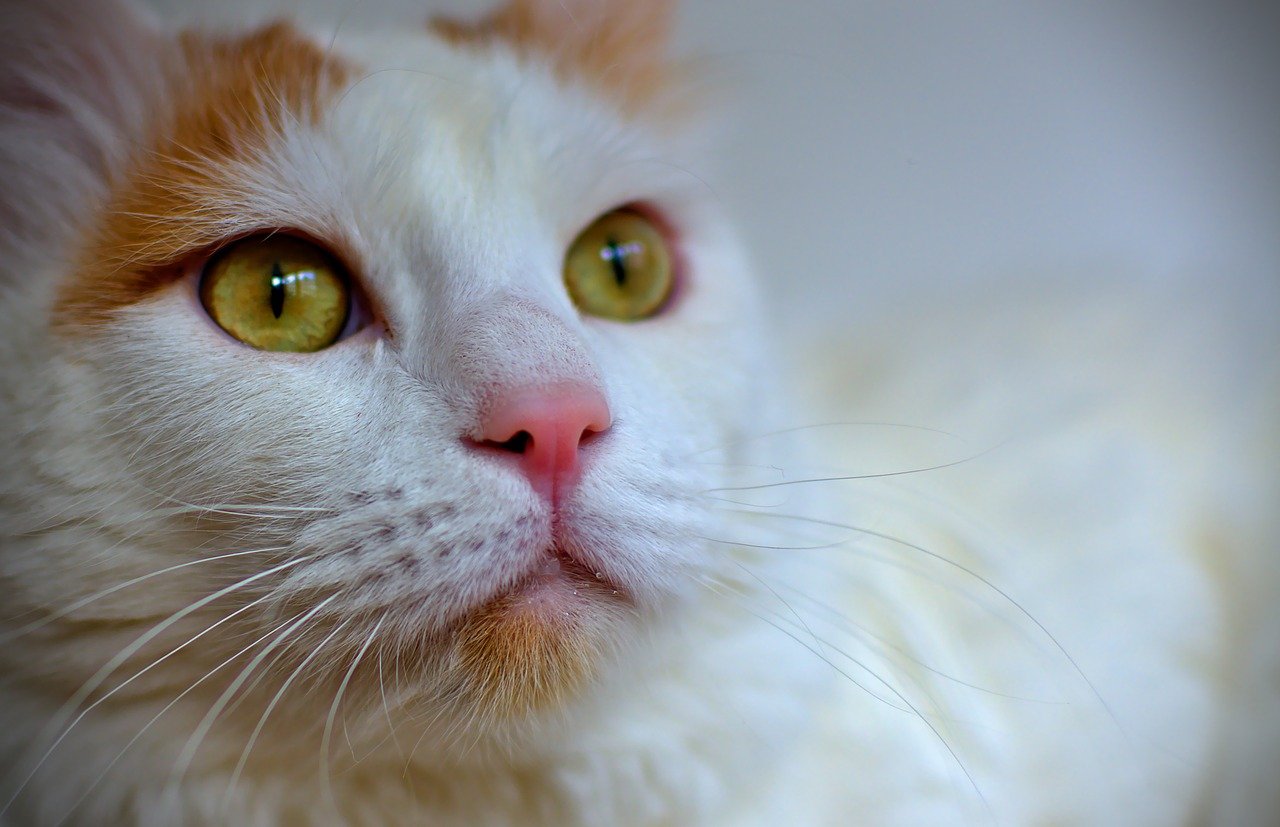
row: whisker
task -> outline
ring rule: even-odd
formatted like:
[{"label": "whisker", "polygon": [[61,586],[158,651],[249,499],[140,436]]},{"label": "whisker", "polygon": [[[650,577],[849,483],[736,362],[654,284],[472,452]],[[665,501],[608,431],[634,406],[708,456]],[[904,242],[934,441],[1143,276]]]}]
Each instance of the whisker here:
[{"label": "whisker", "polygon": [[846,632],[862,638],[864,642],[872,642],[879,648],[882,655],[890,652],[949,682],[995,697],[1029,703],[1048,705],[1066,705],[1066,701],[1058,701],[1020,696],[1005,693],[964,680],[948,674],[932,666],[863,626],[855,622],[839,609],[823,601],[806,594],[803,590],[786,583],[780,583],[778,587],[793,593],[799,598],[827,614],[831,622],[835,623]]},{"label": "whisker", "polygon": [[213,562],[256,554],[270,553],[287,550],[286,546],[278,546],[230,553],[211,557],[205,557],[170,566],[129,580],[85,598],[38,621],[32,622],[15,630],[0,635],[0,644],[4,644],[49,625],[99,600],[157,577],[204,563]]},{"label": "whisker", "polygon": [[36,744],[53,738],[52,742],[0,809],[0,817],[8,810],[51,754],[65,739],[76,725],[92,710],[154,667],[235,615],[255,604],[251,603],[209,627],[118,685],[79,714],[70,724],[66,723],[80,705],[118,668],[155,638],[184,618],[215,601],[256,581],[311,559],[306,557],[290,561],[247,577],[189,605],[153,627],[112,658],[79,689],[55,714],[35,739]]},{"label": "whisker", "polygon": [[155,513],[163,516],[172,514],[205,513],[241,517],[245,516],[266,519],[287,519],[288,515],[297,514],[335,513],[336,509],[330,507],[310,506],[292,506],[269,504],[246,504],[226,503],[204,504],[184,504],[168,509],[158,509]]},{"label": "whisker", "polygon": [[[865,671],[904,705],[905,709],[885,699],[862,684],[833,662],[798,637],[749,607],[742,600],[739,607],[786,635],[816,656],[871,697],[881,701],[887,706],[900,712],[912,714],[930,730],[936,739],[946,750],[956,765],[962,772],[989,815],[994,819],[994,813],[976,781],[958,754],[934,723],[900,691],[860,661],[842,650],[827,643],[832,649]],[[695,581],[709,587],[706,581],[696,578]]]},{"label": "whisker", "polygon": [[970,568],[917,544],[892,535],[849,524],[798,515],[780,514],[768,512],[749,512],[784,519],[788,519],[850,530],[887,541],[915,551],[959,571],[993,591],[1036,627],[1049,640],[1056,651],[1064,657],[1073,670],[1085,684],[1119,730],[1123,733],[1127,733],[1108,703],[1074,658],[1050,631],[1020,603],[1004,590],[982,575]]},{"label": "whisker", "polygon": [[270,677],[270,673],[282,659],[286,657],[288,653],[286,649],[280,648],[270,660],[257,670],[257,674],[246,683],[223,711],[222,715],[228,717],[235,714],[243,704],[247,703],[259,686]]},{"label": "whisker", "polygon": [[350,617],[339,624],[317,645],[308,654],[291,673],[268,704],[250,736],[233,772],[224,797],[228,797],[232,794],[247,763],[250,754],[271,713],[281,700],[295,679],[299,677],[306,667],[338,633],[348,625]]},{"label": "whisker", "polygon": [[826,544],[807,546],[790,546],[747,543],[735,540],[725,540],[697,535],[693,535],[707,542],[723,545],[766,550],[789,551],[822,550],[840,547],[848,543],[848,539]]},{"label": "whisker", "polygon": [[334,723],[343,697],[348,686],[365,653],[373,642],[388,615],[384,613],[377,622],[352,662],[339,686],[327,717],[321,743],[321,776],[324,795],[336,814],[342,814],[332,788],[329,761],[331,740]]},{"label": "whisker", "polygon": [[952,432],[937,428],[906,423],[884,421],[867,420],[863,421],[843,421],[809,424],[778,429],[762,433],[739,437],[718,445],[698,450],[688,454],[685,459],[713,451],[726,450],[772,437],[812,430],[847,427],[878,427],[908,430],[936,434],[954,439],[964,444],[970,444],[964,438]]},{"label": "whisker", "polygon": [[189,502],[165,493],[138,484],[139,489],[157,498],[160,502],[173,504],[173,508],[167,509],[155,508],[151,512],[162,516],[189,513],[207,513],[238,517],[256,517],[264,519],[289,519],[288,515],[297,514],[335,513],[336,509],[324,506],[285,505],[272,503],[223,503],[205,504]]},{"label": "whisker", "polygon": [[775,508],[780,507],[786,504],[788,500],[784,498],[775,503],[769,504],[756,503],[743,500],[739,500],[728,497],[713,496],[710,492],[705,491],[700,493],[711,501],[750,508]]},{"label": "whisker", "polygon": [[818,637],[791,604],[783,598],[773,587],[742,563],[735,561],[736,566],[751,577],[773,595],[777,600],[783,604],[801,626],[810,636],[818,646],[822,646],[825,642]]},{"label": "whisker", "polygon": [[[872,698],[901,713],[910,714],[915,711],[908,706],[899,706],[871,689],[843,669],[829,658],[791,632],[783,628],[769,618],[747,605],[746,595],[732,588],[732,584],[716,579],[695,578],[695,581],[716,594],[733,600],[739,608],[771,626],[809,651]],[[892,691],[885,681],[857,659],[832,646],[832,648],[861,668]],[[726,591],[719,590],[714,586],[718,586]]]},{"label": "whisker", "polygon": [[702,493],[707,494],[720,492],[765,490],[779,487],[824,482],[834,482],[881,479],[925,473],[953,468],[978,459],[1001,447],[1002,443],[963,458],[946,463],[896,471],[863,474],[814,477],[745,486],[730,486],[706,489]]},{"label": "whisker", "polygon": [[265,659],[294,632],[340,596],[332,595],[308,611],[297,616],[295,620],[255,656],[228,686],[199,723],[180,754],[170,775],[168,787],[175,795],[183,777],[193,761],[200,745],[232,697]]},{"label": "whisker", "polygon": [[378,650],[378,670],[379,688],[383,709],[391,739],[399,755],[403,758],[404,754],[403,748],[398,739],[396,733],[396,729],[392,720],[385,688],[383,661],[383,647],[380,646]]},{"label": "whisker", "polygon": [[332,57],[336,44],[336,42],[342,30],[346,25],[352,14],[364,4],[364,0],[356,0],[345,11],[332,32],[327,46],[325,52],[325,57],[326,61]]},{"label": "whisker", "polygon": [[80,805],[105,778],[112,768],[127,752],[158,720],[206,680],[251,650],[290,622],[286,620],[211,669],[176,696],[144,725],[116,755],[82,794],[58,823],[62,824],[71,816]]}]

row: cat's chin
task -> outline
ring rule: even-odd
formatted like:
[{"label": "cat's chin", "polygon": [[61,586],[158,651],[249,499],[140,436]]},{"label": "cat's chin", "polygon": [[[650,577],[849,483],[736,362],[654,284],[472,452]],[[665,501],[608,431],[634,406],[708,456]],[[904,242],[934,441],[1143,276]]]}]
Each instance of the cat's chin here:
[{"label": "cat's chin", "polygon": [[566,554],[556,550],[539,559],[526,577],[469,613],[455,629],[452,648],[454,677],[467,700],[492,719],[500,720],[524,716],[557,707],[579,692],[596,677],[603,657],[614,647],[622,619],[632,607],[625,593]]}]

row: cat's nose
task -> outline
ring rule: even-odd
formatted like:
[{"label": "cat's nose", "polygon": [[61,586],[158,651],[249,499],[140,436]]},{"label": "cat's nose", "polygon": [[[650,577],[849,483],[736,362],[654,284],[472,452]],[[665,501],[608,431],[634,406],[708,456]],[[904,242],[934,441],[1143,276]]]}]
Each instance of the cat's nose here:
[{"label": "cat's nose", "polygon": [[542,387],[524,388],[500,394],[489,406],[481,421],[480,444],[515,455],[522,471],[536,491],[554,506],[576,484],[581,472],[581,449],[584,442],[611,427],[611,416],[608,405],[601,392],[591,385],[574,383]]}]

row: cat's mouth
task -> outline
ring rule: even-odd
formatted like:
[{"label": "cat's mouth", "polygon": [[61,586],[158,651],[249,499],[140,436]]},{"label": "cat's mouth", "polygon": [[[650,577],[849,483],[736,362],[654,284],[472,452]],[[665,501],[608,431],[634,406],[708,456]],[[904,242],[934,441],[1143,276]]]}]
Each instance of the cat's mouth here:
[{"label": "cat's mouth", "polygon": [[501,604],[503,610],[526,615],[543,622],[554,623],[577,620],[581,612],[589,610],[592,602],[603,601],[618,603],[630,602],[626,592],[606,578],[603,572],[595,571],[559,546],[554,546],[536,562],[529,573],[510,588],[501,592],[482,607],[481,612],[496,604]]}]

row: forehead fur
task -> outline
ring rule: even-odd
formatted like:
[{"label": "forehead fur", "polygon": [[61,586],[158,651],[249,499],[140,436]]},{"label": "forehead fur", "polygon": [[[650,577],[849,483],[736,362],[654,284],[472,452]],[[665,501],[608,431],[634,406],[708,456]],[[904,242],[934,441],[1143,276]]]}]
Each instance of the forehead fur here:
[{"label": "forehead fur", "polygon": [[[160,61],[162,100],[127,169],[111,185],[105,207],[58,299],[56,324],[68,330],[92,326],[177,278],[191,256],[245,232],[273,228],[252,225],[253,193],[235,191],[236,172],[255,166],[270,166],[275,139],[297,126],[316,127],[345,90],[369,76],[370,69],[280,22],[240,36],[181,35]],[[517,0],[477,23],[436,19],[431,29],[451,47],[472,54],[495,48],[549,68],[559,79],[605,92],[622,114],[653,100],[666,81],[662,51],[670,21],[670,4],[569,3]],[[342,248],[342,239],[326,238],[327,242]]]},{"label": "forehead fur", "polygon": [[90,237],[77,274],[63,292],[58,321],[80,324],[102,321],[113,309],[132,303],[173,278],[172,268],[188,253],[225,239],[236,218],[217,207],[226,203],[223,171],[228,165],[249,160],[264,152],[286,121],[315,122],[327,97],[352,77],[352,67],[324,50],[285,24],[275,24],[244,36],[223,38],[188,33],[180,36],[165,68],[165,98],[173,102],[170,112],[155,117],[154,131],[112,191],[101,222]]}]

